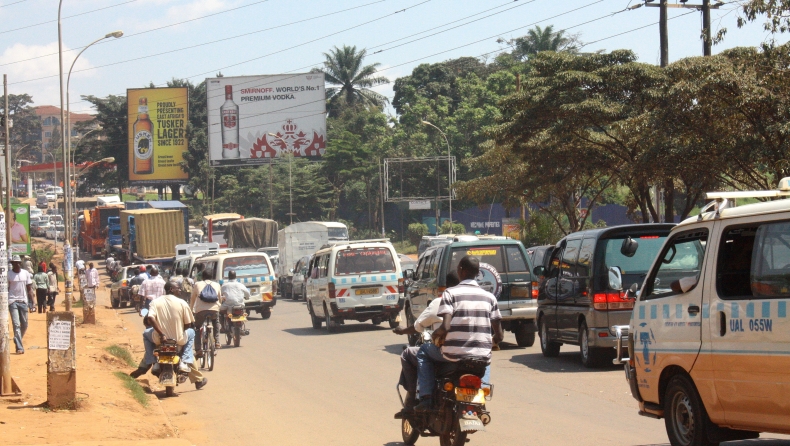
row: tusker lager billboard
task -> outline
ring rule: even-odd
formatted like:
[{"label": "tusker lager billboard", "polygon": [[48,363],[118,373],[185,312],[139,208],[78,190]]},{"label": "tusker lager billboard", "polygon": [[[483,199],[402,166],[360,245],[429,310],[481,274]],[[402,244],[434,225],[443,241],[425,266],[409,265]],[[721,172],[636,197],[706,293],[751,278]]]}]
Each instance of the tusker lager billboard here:
[{"label": "tusker lager billboard", "polygon": [[323,73],[302,73],[300,74],[210,78],[206,80],[207,92],[209,154],[211,166],[244,165],[268,163],[273,159],[288,154],[298,157],[319,157],[324,154],[326,143],[326,100]]},{"label": "tusker lager billboard", "polygon": [[127,90],[129,154],[129,180],[131,185],[158,185],[166,183],[186,183],[189,175],[182,170],[183,152],[187,151],[188,91],[186,87],[180,88],[163,88],[131,89]]}]

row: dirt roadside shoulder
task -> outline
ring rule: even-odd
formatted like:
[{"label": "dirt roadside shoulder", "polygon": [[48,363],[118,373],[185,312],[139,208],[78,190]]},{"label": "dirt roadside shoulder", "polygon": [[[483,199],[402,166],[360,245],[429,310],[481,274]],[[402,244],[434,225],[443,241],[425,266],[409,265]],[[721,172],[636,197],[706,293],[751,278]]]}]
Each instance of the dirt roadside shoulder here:
[{"label": "dirt roadside shoulder", "polygon": [[[136,362],[142,355],[141,327],[128,327],[109,305],[109,287],[100,287],[97,294],[96,325],[82,325],[82,308],[73,308],[77,321],[76,331],[77,353],[77,396],[78,408],[74,410],[51,411],[46,407],[47,391],[46,366],[47,361],[46,314],[29,314],[29,326],[24,339],[25,353],[20,355],[11,354],[11,374],[22,390],[22,396],[16,397],[0,398],[0,443],[9,445],[54,444],[116,440],[140,441],[178,438],[178,432],[170,423],[157,398],[146,385],[146,379],[138,380],[145,390],[146,408],[134,398],[114,372],[128,373],[135,368],[108,353],[104,348],[115,345],[128,349]],[[61,312],[64,307],[62,285],[55,307]],[[109,279],[102,273],[102,282],[109,285]],[[103,272],[103,261],[96,268]]]}]

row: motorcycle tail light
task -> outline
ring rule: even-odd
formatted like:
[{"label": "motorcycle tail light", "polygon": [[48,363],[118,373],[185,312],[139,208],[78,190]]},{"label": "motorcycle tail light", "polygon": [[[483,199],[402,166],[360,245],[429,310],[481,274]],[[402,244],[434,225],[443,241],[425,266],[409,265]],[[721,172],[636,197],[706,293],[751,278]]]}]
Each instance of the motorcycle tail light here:
[{"label": "motorcycle tail light", "polygon": [[448,392],[453,390],[454,388],[454,386],[452,382],[448,381],[446,382],[445,382],[443,386],[444,390]]},{"label": "motorcycle tail light", "polygon": [[123,280],[122,285],[123,287],[127,287],[128,286],[128,282],[127,280]]},{"label": "motorcycle tail light", "polygon": [[235,316],[240,316],[244,314],[244,310],[242,309],[233,309],[232,313],[234,317]]},{"label": "motorcycle tail light", "polygon": [[484,387],[483,390],[484,396],[488,397],[489,396],[491,392],[489,387]]},{"label": "motorcycle tail light", "polygon": [[460,387],[469,388],[480,389],[481,385],[481,378],[474,375],[467,374],[460,377],[459,383]]}]

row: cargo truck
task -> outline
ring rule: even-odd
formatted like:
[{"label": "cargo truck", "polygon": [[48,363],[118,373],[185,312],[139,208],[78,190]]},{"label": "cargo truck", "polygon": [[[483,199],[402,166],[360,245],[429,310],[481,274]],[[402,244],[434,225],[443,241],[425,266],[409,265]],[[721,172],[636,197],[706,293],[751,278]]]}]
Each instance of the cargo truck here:
[{"label": "cargo truck", "polygon": [[165,200],[163,201],[128,201],[124,203],[126,210],[155,209],[166,210],[180,210],[183,214],[183,220],[185,235],[185,239],[178,243],[190,243],[189,226],[189,207],[177,200]]},{"label": "cargo truck", "polygon": [[225,235],[227,246],[235,252],[246,251],[256,251],[261,248],[276,247],[278,238],[278,224],[276,221],[262,218],[250,218],[233,221],[227,224]]},{"label": "cargo truck", "polygon": [[334,222],[313,222],[294,223],[279,231],[278,236],[279,259],[278,264],[278,287],[281,297],[292,297],[292,287],[293,269],[297,261],[305,256],[309,256],[319,250],[324,245],[331,241],[348,241],[348,230],[345,224]]},{"label": "cargo truck", "polygon": [[90,210],[84,210],[80,220],[80,229],[79,238],[82,250],[88,253],[94,258],[98,258],[106,247],[106,242],[110,232],[108,228],[111,218],[119,216],[122,209],[121,205],[98,206]]},{"label": "cargo truck", "polygon": [[237,220],[244,219],[244,216],[234,213],[225,213],[221,214],[214,214],[203,216],[202,229],[204,233],[205,242],[218,243],[221,248],[227,248],[228,247],[225,235],[226,230],[229,223]]},{"label": "cargo truck", "polygon": [[176,245],[182,244],[185,238],[183,222],[183,212],[176,210],[141,209],[120,211],[122,242],[122,256],[130,262],[152,264],[158,265],[162,271],[172,266],[176,253]]}]

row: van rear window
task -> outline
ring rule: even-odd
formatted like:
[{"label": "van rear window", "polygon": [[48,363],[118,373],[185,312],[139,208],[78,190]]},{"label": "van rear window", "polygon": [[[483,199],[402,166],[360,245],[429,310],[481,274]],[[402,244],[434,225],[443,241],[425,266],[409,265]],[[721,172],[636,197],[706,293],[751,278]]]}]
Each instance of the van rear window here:
[{"label": "van rear window", "polygon": [[335,262],[335,275],[346,275],[368,273],[374,273],[395,272],[395,263],[390,250],[386,248],[351,248],[353,249],[338,250]]},{"label": "van rear window", "polygon": [[621,269],[623,274],[631,275],[638,274],[646,274],[650,268],[654,260],[659,253],[667,237],[666,235],[640,235],[642,236],[630,236],[638,242],[638,248],[635,254],[631,257],[624,256],[621,252],[621,247],[626,236],[604,240],[599,242],[599,249],[603,249],[605,253],[604,258],[604,272],[610,267],[618,266]]},{"label": "van rear window", "polygon": [[237,277],[262,276],[265,276],[270,274],[267,262],[263,256],[246,256],[244,257],[238,257],[226,258],[223,263],[223,279],[227,279],[229,271],[234,270],[236,273]]},{"label": "van rear window", "polygon": [[489,246],[473,246],[452,248],[449,271],[456,271],[459,262],[464,256],[469,255],[477,258],[482,263],[486,263],[491,265],[499,272],[505,272],[503,257],[502,253],[503,249],[503,245],[493,245]]}]

